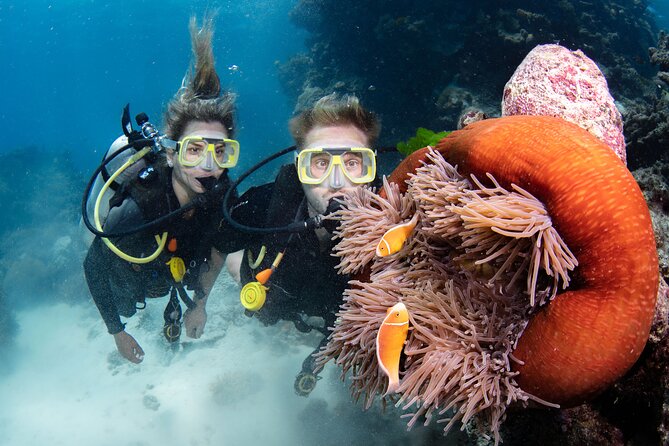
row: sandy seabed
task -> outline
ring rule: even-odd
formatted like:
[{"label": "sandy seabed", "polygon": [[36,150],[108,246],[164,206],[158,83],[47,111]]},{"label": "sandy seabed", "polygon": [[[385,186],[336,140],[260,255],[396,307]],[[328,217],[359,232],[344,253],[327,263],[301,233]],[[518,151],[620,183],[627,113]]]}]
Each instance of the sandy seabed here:
[{"label": "sandy seabed", "polygon": [[394,409],[383,413],[376,407],[367,412],[350,400],[347,385],[339,380],[339,370],[329,363],[316,388],[308,398],[298,397],[293,390],[293,381],[304,359],[318,343],[320,334],[300,334],[287,322],[269,328],[243,315],[236,287],[226,276],[217,282],[208,306],[208,322],[203,338],[196,340],[183,337],[180,343],[169,345],[162,336],[162,314],[166,298],[150,300],[146,308],[129,320],[126,330],[136,338],[146,353],[141,365],[134,365],[121,358],[93,303],[73,306],[61,303],[41,306],[16,313],[19,329],[9,372],[0,378],[0,445],[22,446],[26,445],[129,445],[133,446],[172,445],[321,445],[426,444],[439,435],[437,428],[420,427],[407,433],[404,423]]}]

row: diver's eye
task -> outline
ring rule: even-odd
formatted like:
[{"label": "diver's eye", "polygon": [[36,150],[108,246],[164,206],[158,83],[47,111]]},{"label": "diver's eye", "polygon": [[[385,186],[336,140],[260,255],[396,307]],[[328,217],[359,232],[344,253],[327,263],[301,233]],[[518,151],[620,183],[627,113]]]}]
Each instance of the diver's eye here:
[{"label": "diver's eye", "polygon": [[203,152],[206,148],[206,143],[201,142],[197,141],[199,142],[192,142],[188,144],[186,148],[186,152],[189,154],[199,154]]},{"label": "diver's eye", "polygon": [[311,165],[312,165],[312,169],[319,171],[324,171],[329,165],[329,158],[323,157],[313,158]]}]

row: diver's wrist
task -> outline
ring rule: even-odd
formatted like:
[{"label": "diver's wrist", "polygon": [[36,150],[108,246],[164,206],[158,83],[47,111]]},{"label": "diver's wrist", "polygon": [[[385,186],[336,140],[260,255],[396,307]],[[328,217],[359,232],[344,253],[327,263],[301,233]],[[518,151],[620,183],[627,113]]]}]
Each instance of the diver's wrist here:
[{"label": "diver's wrist", "polygon": [[206,304],[206,303],[208,296],[204,292],[198,291],[200,292],[195,292],[193,299],[194,302],[199,305],[200,304]]},{"label": "diver's wrist", "polygon": [[118,334],[123,332],[125,330],[126,324],[124,323],[120,323],[120,321],[118,325],[113,327],[114,328],[108,328],[108,333],[114,336],[118,335]]}]

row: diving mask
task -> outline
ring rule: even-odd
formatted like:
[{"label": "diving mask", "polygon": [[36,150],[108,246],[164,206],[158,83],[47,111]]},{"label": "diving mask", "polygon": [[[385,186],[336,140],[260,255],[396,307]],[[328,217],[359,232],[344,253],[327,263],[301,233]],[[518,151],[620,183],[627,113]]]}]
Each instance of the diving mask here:
[{"label": "diving mask", "polygon": [[178,159],[180,164],[187,167],[201,166],[206,169],[213,169],[215,164],[221,169],[234,167],[237,163],[239,154],[239,145],[238,141],[230,139],[223,139],[209,138],[198,136],[187,136],[177,143]]},{"label": "diving mask", "polygon": [[354,184],[364,184],[374,180],[376,173],[376,156],[374,151],[368,148],[357,147],[351,148],[345,147],[343,148],[314,148],[304,149],[296,154],[296,163],[299,179],[304,184],[322,184],[332,173],[337,164],[341,172]]}]

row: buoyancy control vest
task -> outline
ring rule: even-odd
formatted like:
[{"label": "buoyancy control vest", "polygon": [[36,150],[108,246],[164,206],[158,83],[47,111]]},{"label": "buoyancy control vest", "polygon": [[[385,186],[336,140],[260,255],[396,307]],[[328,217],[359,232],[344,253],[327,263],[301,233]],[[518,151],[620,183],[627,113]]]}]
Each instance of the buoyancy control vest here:
[{"label": "buoyancy control vest", "polygon": [[[240,206],[233,211],[235,218],[239,221],[270,227],[290,224],[299,216],[307,215],[305,197],[296,173],[294,164],[282,166],[274,182],[249,189],[240,199]],[[283,250],[291,237],[291,233],[272,233],[257,237],[255,243],[246,250],[245,257],[242,263],[242,282],[253,280],[253,274],[270,266],[276,254]],[[250,263],[254,263],[263,245],[266,251],[262,261],[254,268],[250,268]],[[249,256],[252,261],[248,261]]]},{"label": "buoyancy control vest", "polygon": [[[318,239],[314,231],[307,231],[293,234],[287,233],[272,233],[265,236],[245,251],[240,273],[242,284],[253,282],[257,273],[270,267],[279,252],[285,252],[285,256],[267,284],[267,299],[265,304],[259,311],[252,313],[247,311],[247,315],[255,314],[264,324],[272,324],[281,319],[293,321],[298,329],[303,322],[300,315],[304,314],[324,317],[329,322],[334,322],[332,317],[341,300],[341,294],[346,286],[347,278],[343,276],[338,276],[335,269],[336,261],[329,252],[321,252]],[[248,221],[261,222],[267,227],[286,225],[298,220],[304,220],[308,215],[306,199],[294,165],[290,164],[282,167],[274,183],[250,189],[240,200],[242,204],[248,201],[242,212],[234,214],[237,221]],[[266,249],[262,262],[257,262],[263,245]]]},{"label": "buoyancy control vest", "polygon": [[[183,259],[186,269],[184,284],[196,289],[201,265],[208,260],[215,237],[219,236],[218,229],[222,218],[217,201],[213,200],[201,206],[197,206],[191,216],[181,215],[166,222],[154,229],[154,233],[168,232],[168,241],[165,249],[149,268],[167,273],[171,272],[165,264],[171,257],[177,256]],[[172,169],[161,160],[142,169],[135,178],[124,183],[110,200],[110,208],[118,206],[128,199],[132,199],[140,210],[143,221],[147,222],[155,220],[179,208],[179,203],[172,186]],[[218,182],[223,182],[223,189],[227,190],[230,182],[225,170]],[[135,237],[150,238],[152,234],[140,233]]]}]

